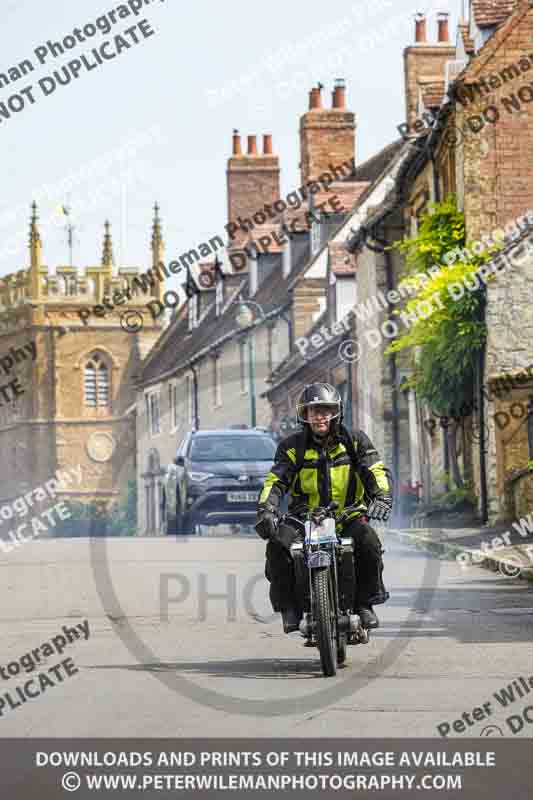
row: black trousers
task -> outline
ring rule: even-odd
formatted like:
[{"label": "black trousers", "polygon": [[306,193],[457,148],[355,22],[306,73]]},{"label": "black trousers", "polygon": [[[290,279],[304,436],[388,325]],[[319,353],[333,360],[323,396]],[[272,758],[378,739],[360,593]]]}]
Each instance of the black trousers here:
[{"label": "black trousers", "polygon": [[[355,591],[355,607],[381,604],[386,602],[390,595],[385,589],[382,576],[383,571],[382,548],[380,540],[372,527],[356,518],[345,524],[342,533],[342,537],[352,537],[354,541],[354,551],[356,586]],[[266,555],[265,576],[270,583],[270,599],[274,613],[290,608],[298,608],[298,602],[295,590],[295,577],[293,560],[287,547],[275,539],[267,542]],[[278,535],[287,545],[301,537],[291,526],[282,523]]]}]

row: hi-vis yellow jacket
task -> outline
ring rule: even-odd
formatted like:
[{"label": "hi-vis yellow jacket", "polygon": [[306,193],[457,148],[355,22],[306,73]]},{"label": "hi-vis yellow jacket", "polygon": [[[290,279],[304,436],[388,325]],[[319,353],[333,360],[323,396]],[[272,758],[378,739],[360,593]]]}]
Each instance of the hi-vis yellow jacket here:
[{"label": "hi-vis yellow jacket", "polygon": [[[266,478],[259,497],[259,510],[268,504],[279,508],[281,498],[289,491],[289,513],[296,515],[319,506],[326,506],[333,500],[339,505],[336,515],[340,515],[344,507],[355,506],[348,518],[362,516],[368,508],[368,502],[379,497],[392,497],[392,483],[390,471],[384,465],[370,439],[361,430],[352,434],[343,427],[326,449],[320,447],[312,437],[303,432],[292,434],[279,443],[272,468]],[[355,464],[352,463],[345,437],[351,437],[355,454]],[[298,469],[298,454],[300,454],[302,468]]]}]

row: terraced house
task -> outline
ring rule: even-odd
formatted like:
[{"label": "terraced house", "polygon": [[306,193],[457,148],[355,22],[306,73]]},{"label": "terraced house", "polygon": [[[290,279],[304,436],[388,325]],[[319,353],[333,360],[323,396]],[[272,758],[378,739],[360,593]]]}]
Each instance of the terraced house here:
[{"label": "terraced house", "polygon": [[[373,253],[372,242],[392,243],[403,235],[415,237],[431,204],[454,194],[458,211],[463,213],[467,242],[486,242],[470,254],[483,251],[499,229],[505,238],[505,251],[492,258],[494,279],[485,284],[474,277],[469,286],[454,290],[458,298],[477,288],[480,308],[478,324],[486,330],[486,342],[476,350],[472,377],[475,412],[461,424],[443,417],[444,425],[423,426],[432,408],[404,383],[409,409],[409,445],[413,455],[411,481],[422,481],[426,501],[444,487],[442,472],[472,477],[481,517],[492,521],[516,514],[531,493],[527,461],[531,456],[533,439],[526,415],[501,432],[493,422],[498,411],[508,411],[514,401],[526,399],[532,388],[529,380],[489,405],[485,385],[527,366],[532,360],[530,312],[532,263],[528,211],[532,204],[533,185],[531,89],[530,54],[533,37],[533,5],[527,1],[493,3],[486,0],[473,0],[469,7],[469,20],[462,20],[458,28],[456,46],[451,46],[445,17],[439,21],[438,42],[428,43],[425,18],[416,19],[415,43],[404,52],[406,116],[411,135],[405,141],[411,152],[388,197],[353,234],[348,249],[360,262],[361,288],[367,299],[391,280],[394,287],[405,272],[401,265],[387,273],[387,253]],[[391,338],[402,332],[393,306],[380,314],[370,363],[372,367],[365,380],[378,380],[388,363],[396,377],[391,385],[393,396],[402,393],[402,379],[411,377],[413,364],[402,352],[396,356],[386,353]],[[372,344],[363,321],[358,319],[356,337],[363,347]],[[455,387],[458,397],[465,388],[458,379]],[[393,365],[400,355],[405,360],[399,369]]]},{"label": "terraced house", "polygon": [[[339,81],[332,94],[331,108],[323,108],[320,88],[310,90],[309,108],[300,119],[301,185],[283,195],[281,191],[279,158],[272,153],[272,136],[264,136],[262,153],[258,153],[256,136],[249,136],[247,151],[244,155],[239,133],[234,133],[232,151],[227,167],[228,215],[228,244],[218,263],[203,263],[198,283],[207,287],[185,305],[145,360],[140,377],[137,410],[138,431],[139,531],[145,534],[160,532],[163,475],[176,453],[176,445],[189,429],[235,425],[266,426],[278,432],[291,423],[292,409],[273,413],[266,394],[269,377],[290,351],[296,338],[321,315],[326,305],[325,288],[328,279],[323,257],[324,247],[368,182],[353,170],[355,115],[346,108],[345,86]],[[341,255],[338,268],[338,307],[344,309],[353,275],[346,252]]]}]

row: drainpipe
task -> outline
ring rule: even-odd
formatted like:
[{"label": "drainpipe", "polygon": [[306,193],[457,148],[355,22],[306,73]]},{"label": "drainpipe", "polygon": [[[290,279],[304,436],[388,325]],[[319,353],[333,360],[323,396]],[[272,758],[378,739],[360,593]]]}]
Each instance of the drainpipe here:
[{"label": "drainpipe", "polygon": [[[477,363],[477,387],[479,415],[479,441],[480,489],[480,500],[482,521],[484,525],[488,523],[488,494],[486,464],[485,433],[486,424],[485,419],[484,375],[485,358],[486,350],[486,344],[485,342],[479,352]],[[480,320],[485,320],[486,298],[486,287],[482,284],[479,290],[481,299],[480,316]]]},{"label": "drainpipe", "polygon": [[[396,353],[389,354],[390,376],[392,388],[392,428],[393,450],[392,456],[394,481],[394,493],[393,497],[394,505],[398,510],[399,486],[400,482],[399,467],[400,438],[399,421],[399,413],[398,374],[396,358]],[[384,256],[387,286],[387,291],[394,290],[393,272],[391,256],[390,250],[388,250],[389,242],[385,239],[378,237],[375,232],[368,232],[377,243],[382,246],[371,245],[367,238],[364,245],[373,252],[385,255]],[[388,319],[393,321],[391,310],[393,305],[389,302],[389,310]]]},{"label": "drainpipe", "polygon": [[434,190],[435,202],[440,202],[441,199],[440,194],[439,177],[433,149],[430,149],[430,157],[432,165],[433,182]]},{"label": "drainpipe", "polygon": [[193,377],[193,431],[198,431],[200,427],[199,413],[198,392],[198,377],[197,370],[192,362],[188,362],[188,366],[192,373]]}]

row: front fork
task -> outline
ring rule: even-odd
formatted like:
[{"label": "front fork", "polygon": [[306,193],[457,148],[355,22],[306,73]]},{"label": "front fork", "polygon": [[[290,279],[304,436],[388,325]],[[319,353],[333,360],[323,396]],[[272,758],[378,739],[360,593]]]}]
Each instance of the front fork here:
[{"label": "front fork", "polygon": [[[329,564],[328,568],[331,572],[333,566],[331,599],[332,613],[336,621],[336,627],[337,639],[339,634],[347,636],[347,644],[368,643],[368,633],[362,628],[359,616],[353,613],[348,613],[354,608],[346,608],[347,613],[341,613],[338,603],[340,593],[338,563],[338,546],[333,549],[334,555],[330,552],[324,551],[314,551],[316,555],[320,552],[329,557]],[[312,574],[314,569],[323,568],[319,566],[307,566],[310,611],[304,614],[299,626],[300,633],[307,639],[306,646],[315,646],[315,623],[313,619],[313,587]],[[354,568],[353,561],[353,542],[341,541],[340,554],[341,559],[346,556],[351,559],[351,567]],[[303,551],[300,555],[303,563]]]}]

